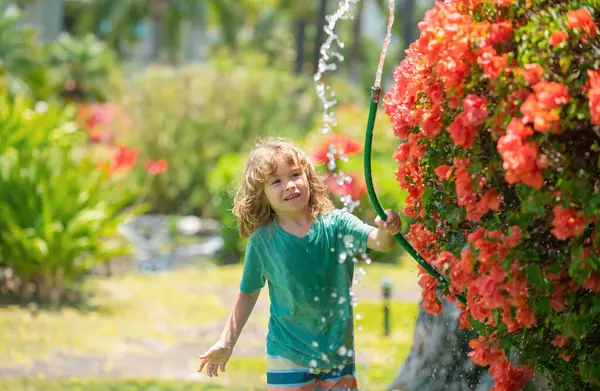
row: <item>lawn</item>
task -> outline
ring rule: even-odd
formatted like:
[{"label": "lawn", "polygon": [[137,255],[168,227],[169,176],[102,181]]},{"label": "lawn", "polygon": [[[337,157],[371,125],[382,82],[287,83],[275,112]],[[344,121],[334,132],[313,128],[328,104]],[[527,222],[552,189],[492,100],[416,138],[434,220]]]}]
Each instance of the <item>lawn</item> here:
[{"label": "lawn", "polygon": [[[155,274],[128,274],[109,278],[93,278],[83,286],[90,299],[82,308],[66,308],[56,311],[39,310],[34,312],[14,306],[0,308],[0,390],[63,391],[86,390],[140,390],[151,391],[200,390],[246,390],[263,389],[265,380],[264,337],[268,320],[268,298],[265,290],[262,294],[256,309],[241,337],[226,372],[217,379],[210,379],[195,372],[197,356],[217,338],[224,321],[241,273],[241,266],[216,267],[208,263],[203,266],[188,267]],[[355,288],[357,298],[356,345],[359,382],[367,390],[385,389],[394,376],[410,348],[417,310],[415,298],[416,274],[413,266],[372,265],[363,266],[367,273],[357,272],[358,282]],[[383,336],[383,321],[380,282],[388,277],[398,289],[392,302],[391,336]],[[406,302],[405,297],[414,297]]]}]

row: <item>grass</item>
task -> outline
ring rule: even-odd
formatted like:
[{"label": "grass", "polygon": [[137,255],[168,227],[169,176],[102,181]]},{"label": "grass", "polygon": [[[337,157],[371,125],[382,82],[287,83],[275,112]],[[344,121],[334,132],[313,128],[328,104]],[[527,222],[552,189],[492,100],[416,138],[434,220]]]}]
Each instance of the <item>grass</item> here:
[{"label": "grass", "polygon": [[[0,307],[0,362],[23,366],[38,361],[51,361],[57,353],[114,357],[124,354],[158,354],[139,341],[150,341],[153,345],[170,346],[185,346],[200,350],[209,346],[215,339],[226,318],[231,297],[237,289],[242,266],[215,267],[210,265],[202,268],[192,267],[155,274],[135,274],[91,279],[84,284],[90,299],[85,309],[66,308],[56,311],[45,310],[34,313],[18,306]],[[380,284],[383,278],[390,278],[397,287],[415,285],[416,273],[412,265],[400,266],[371,264],[366,267],[367,275],[361,275],[358,287],[356,333],[357,370],[361,386],[369,390],[385,389],[399,368],[410,347],[417,311],[417,302],[391,302],[391,319],[392,333],[388,338],[383,335],[383,315],[380,297]],[[73,378],[47,379],[42,375],[25,379],[0,379],[0,390],[55,391],[94,390],[111,390],[120,391],[137,390],[152,391],[199,390],[203,391],[264,389],[266,363],[263,354],[252,353],[252,346],[264,346],[264,340],[252,340],[252,334],[245,331],[237,345],[247,347],[245,354],[234,356],[228,364],[227,372],[218,379],[199,378],[191,382],[174,381],[111,379],[81,379]],[[255,313],[250,319],[255,330],[266,330],[268,313]],[[194,373],[192,367],[197,364],[195,354],[189,354],[190,374]],[[268,302],[266,290],[260,299]]]},{"label": "grass", "polygon": [[51,380],[35,379],[11,379],[0,381],[0,390],[5,391],[226,391],[257,391],[261,388],[232,388],[225,386],[213,385],[187,381],[168,381],[146,380],[125,380],[103,379],[55,379]]}]

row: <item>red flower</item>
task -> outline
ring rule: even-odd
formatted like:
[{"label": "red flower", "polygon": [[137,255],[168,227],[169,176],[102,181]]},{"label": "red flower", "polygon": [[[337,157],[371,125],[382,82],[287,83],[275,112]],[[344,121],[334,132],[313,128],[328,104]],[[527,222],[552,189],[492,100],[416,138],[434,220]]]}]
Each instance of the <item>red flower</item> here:
[{"label": "red flower", "polygon": [[445,180],[449,179],[452,169],[453,168],[447,165],[442,165],[437,167],[434,171],[440,180]]},{"label": "red flower", "polygon": [[123,145],[120,145],[114,153],[113,158],[110,162],[99,162],[98,166],[103,169],[107,170],[108,174],[111,175],[119,171],[124,170],[128,170],[135,166],[138,154],[138,150],[134,148],[129,149]]},{"label": "red flower", "polygon": [[584,289],[588,289],[596,293],[600,293],[600,273],[598,272],[592,272],[584,281],[582,286]]},{"label": "red flower", "polygon": [[146,171],[151,175],[156,175],[161,173],[165,171],[168,165],[166,160],[164,159],[160,159],[155,161],[151,160],[147,160],[145,167]]},{"label": "red flower", "polygon": [[554,219],[552,223],[554,228],[551,231],[554,236],[560,240],[565,240],[573,236],[578,236],[584,233],[583,232],[585,227],[585,221],[582,215],[571,208],[564,208],[560,205],[558,205],[553,208]]},{"label": "red flower", "polygon": [[564,42],[568,37],[568,32],[564,31],[553,31],[550,38],[548,42],[552,46],[557,46]]},{"label": "red flower", "polygon": [[480,337],[477,339],[473,339],[469,341],[469,347],[474,350],[470,352],[469,351],[468,355],[474,363],[483,367],[488,366],[490,362],[490,350],[485,337]]},{"label": "red flower", "polygon": [[533,85],[540,81],[542,78],[544,71],[540,64],[532,63],[534,64],[526,64],[524,67],[524,75],[525,79],[528,84]]},{"label": "red flower", "polygon": [[479,97],[474,94],[469,94],[464,98],[463,103],[463,112],[465,113],[465,117],[466,123],[476,126],[481,125],[484,123],[490,112],[487,106],[487,102],[485,97]]},{"label": "red flower", "polygon": [[549,110],[559,105],[562,105],[569,102],[570,100],[567,87],[559,83],[542,81],[536,84],[533,88],[536,94],[537,101],[542,108]]},{"label": "red flower", "polygon": [[581,30],[584,34],[584,42],[587,42],[586,34],[589,37],[593,37],[596,35],[598,28],[593,20],[592,16],[588,10],[584,8],[581,8],[577,10],[572,10],[568,11],[568,21],[567,26],[570,28],[577,29]]},{"label": "red flower", "polygon": [[479,57],[477,58],[477,62],[483,69],[484,74],[490,79],[494,80],[498,78],[501,72],[505,69],[505,65],[508,58],[508,54],[506,53],[498,55],[494,49],[490,47],[486,47],[481,50]]},{"label": "red flower", "polygon": [[132,119],[126,115],[120,107],[113,103],[96,103],[94,104],[83,104],[79,106],[77,114],[77,120],[82,128],[87,132],[92,142],[97,142],[112,143],[115,137],[114,133],[119,130],[118,126],[127,127],[132,127]]},{"label": "red flower", "polygon": [[468,121],[467,115],[464,111],[456,116],[452,124],[447,127],[447,130],[453,140],[455,145],[460,146],[466,148],[470,147],[474,142],[477,136],[477,129],[474,124],[470,124]]},{"label": "red flower", "polygon": [[328,156],[331,152],[331,157],[338,159],[343,155],[348,156],[356,154],[362,151],[362,145],[358,142],[350,138],[340,135],[331,134],[327,140],[327,141],[318,146],[313,152],[312,156],[317,162],[324,163],[328,163],[330,160],[330,156]]},{"label": "red flower", "polygon": [[352,175],[346,175],[346,176],[341,184],[337,182],[340,179],[337,175],[333,174],[328,176],[327,182],[330,193],[335,195],[340,196],[350,195],[353,200],[358,200],[363,196],[367,194],[367,190],[366,185],[363,181],[359,181],[356,176]]},{"label": "red flower", "polygon": [[587,93],[587,96],[589,100],[589,109],[592,123],[595,125],[600,125],[600,70],[588,70],[588,81],[589,89]]},{"label": "red flower", "polygon": [[563,347],[568,341],[568,337],[566,337],[558,333],[552,343],[555,346],[559,348]]}]

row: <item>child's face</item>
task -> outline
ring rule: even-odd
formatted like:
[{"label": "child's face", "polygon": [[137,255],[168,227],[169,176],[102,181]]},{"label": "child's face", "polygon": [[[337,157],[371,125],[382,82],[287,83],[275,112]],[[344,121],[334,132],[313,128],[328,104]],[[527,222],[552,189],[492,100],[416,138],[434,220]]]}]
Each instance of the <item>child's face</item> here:
[{"label": "child's face", "polygon": [[307,177],[303,169],[299,167],[293,167],[283,161],[278,164],[277,172],[266,181],[265,186],[265,195],[271,207],[279,217],[286,214],[294,215],[307,210],[310,193]]}]

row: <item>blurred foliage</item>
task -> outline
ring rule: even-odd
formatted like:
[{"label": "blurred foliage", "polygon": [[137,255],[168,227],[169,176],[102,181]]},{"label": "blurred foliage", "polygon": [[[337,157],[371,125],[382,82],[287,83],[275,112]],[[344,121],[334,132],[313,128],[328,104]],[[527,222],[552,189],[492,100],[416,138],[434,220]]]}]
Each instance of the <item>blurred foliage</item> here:
[{"label": "blurred foliage", "polygon": [[[244,24],[244,10],[248,6],[235,0],[129,0],[125,1],[105,0],[67,0],[68,5],[67,9],[73,22],[75,31],[80,34],[91,31],[104,39],[116,50],[121,50],[124,44],[135,43],[151,34],[154,40],[152,57],[154,61],[166,61],[172,64],[180,62],[183,33],[188,22],[204,32],[215,24],[222,37],[222,43],[235,48],[237,37]],[[148,28],[148,21],[153,22],[153,28]]]},{"label": "blurred foliage", "polygon": [[208,189],[211,194],[211,202],[214,209],[215,217],[219,220],[220,226],[220,234],[224,242],[222,249],[215,256],[215,260],[219,263],[227,264],[241,261],[241,254],[244,252],[246,241],[240,237],[236,219],[232,212],[234,195],[236,190],[235,186],[239,183],[240,177],[243,172],[245,161],[245,155],[239,154],[227,153],[219,158],[215,167],[208,175]]},{"label": "blurred foliage", "polygon": [[0,90],[5,90],[12,95],[22,95],[41,98],[46,98],[50,92],[46,82],[46,69],[43,64],[43,55],[40,47],[36,41],[34,28],[20,24],[22,14],[18,7],[12,5],[10,1],[0,0]]},{"label": "blurred foliage", "polygon": [[58,40],[49,44],[46,48],[46,55],[52,87],[59,92],[65,101],[105,101],[108,87],[107,82],[110,78],[111,72],[117,68],[116,57],[112,50],[103,42],[99,40],[92,34],[88,34],[82,37],[75,37],[65,33],[59,36]]},{"label": "blurred foliage", "polygon": [[91,268],[123,253],[125,249],[122,243],[115,238],[117,226],[128,215],[121,212],[133,199],[134,192],[124,190],[117,180],[109,180],[104,170],[99,170],[95,161],[81,153],[77,156],[81,133],[71,120],[71,111],[41,101],[33,106],[26,99],[1,97],[0,102],[0,160],[2,164],[0,171],[0,265],[10,270],[9,274],[4,273],[0,285],[3,291],[11,291],[55,305],[59,303],[73,283]]},{"label": "blurred foliage", "polygon": [[311,125],[314,111],[314,100],[310,86],[305,80],[295,78],[286,72],[266,68],[264,56],[253,53],[235,56],[225,53],[202,65],[192,65],[180,68],[154,67],[135,77],[123,86],[122,104],[126,112],[132,117],[134,124],[133,128],[122,129],[120,136],[130,145],[138,147],[142,158],[158,159],[163,158],[169,162],[169,175],[158,177],[146,199],[155,213],[196,213],[208,218],[216,215],[207,183],[209,174],[222,155],[247,150],[256,137],[275,134],[292,138],[300,136]]}]

